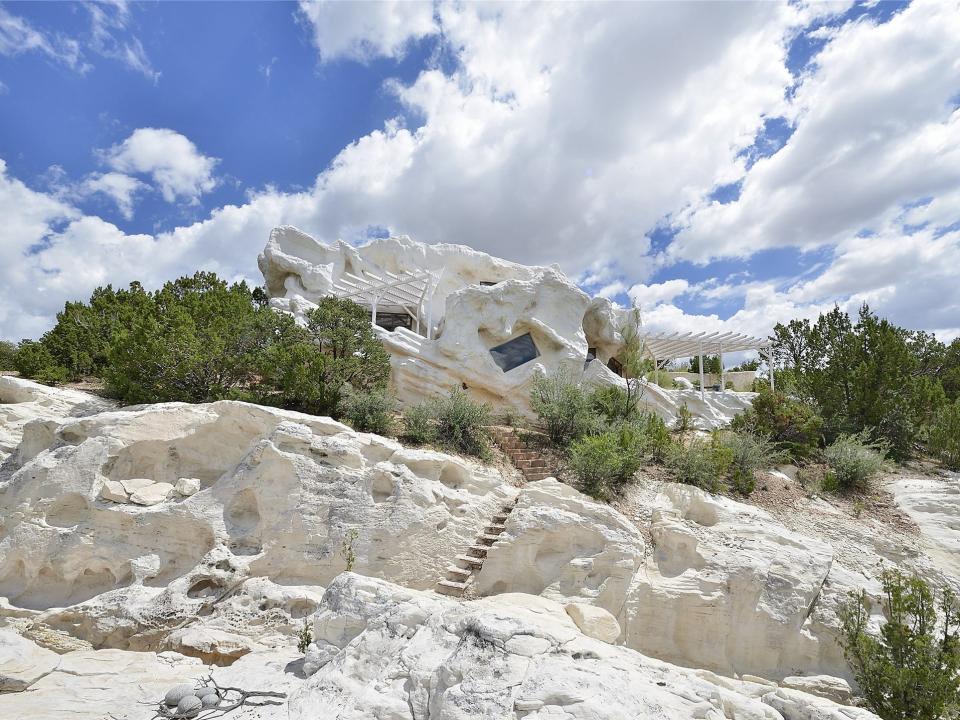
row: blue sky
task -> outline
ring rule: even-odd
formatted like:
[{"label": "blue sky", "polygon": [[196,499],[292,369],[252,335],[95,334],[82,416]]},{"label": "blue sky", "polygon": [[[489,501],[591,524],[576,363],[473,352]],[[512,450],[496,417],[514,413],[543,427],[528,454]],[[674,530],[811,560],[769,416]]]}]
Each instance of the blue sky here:
[{"label": "blue sky", "polygon": [[256,255],[274,224],[291,223],[324,240],[365,238],[392,232],[428,242],[461,242],[522,263],[557,263],[588,290],[642,306],[649,325],[670,329],[730,329],[765,335],[776,321],[867,302],[897,321],[952,336],[960,333],[960,292],[943,268],[960,258],[960,121],[957,110],[960,93],[960,9],[956,2],[539,4],[403,3],[16,3],[0,4],[0,209],[9,220],[0,233],[0,336],[12,338],[41,334],[65,300],[85,296],[98,284],[143,280],[148,286],[201,267],[257,282]]}]

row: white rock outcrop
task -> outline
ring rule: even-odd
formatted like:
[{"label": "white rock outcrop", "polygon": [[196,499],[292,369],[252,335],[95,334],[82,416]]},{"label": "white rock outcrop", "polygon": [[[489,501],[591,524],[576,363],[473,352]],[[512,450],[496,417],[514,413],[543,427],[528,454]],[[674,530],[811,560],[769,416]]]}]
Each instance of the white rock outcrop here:
[{"label": "white rock outcrop", "polygon": [[[345,567],[343,543],[351,544],[357,570],[417,588],[433,587],[446,564],[469,544],[496,509],[517,492],[495,470],[443,453],[405,448],[392,440],[355,432],[333,420],[232,402],[202,405],[168,404],[139,407],[64,421],[51,430],[27,424],[23,444],[33,444],[32,432],[50,436],[49,446],[21,464],[13,457],[0,471],[0,507],[18,510],[6,514],[0,527],[0,592],[14,607],[38,612],[34,622],[105,647],[159,649],[167,633],[215,602],[218,608],[202,621],[224,632],[275,636],[317,606],[306,588],[278,603],[266,597],[304,586],[319,590]],[[180,478],[197,478],[202,488],[188,497],[173,491]]]},{"label": "white rock outcrop", "polygon": [[20,452],[27,457],[45,447],[51,438],[50,434],[59,420],[70,417],[77,417],[104,411],[113,407],[114,403],[83,392],[61,388],[53,388],[31,381],[8,375],[0,375],[0,463],[17,449],[23,435],[24,426],[28,423],[35,423],[30,441],[19,448]]},{"label": "white rock outcrop", "polygon": [[[378,335],[391,356],[393,388],[401,402],[413,403],[463,384],[477,398],[529,413],[529,392],[535,374],[562,371],[589,384],[624,384],[624,380],[607,366],[622,349],[622,329],[628,320],[628,312],[604,298],[591,298],[555,267],[528,267],[502,260],[461,245],[419,243],[404,237],[375,240],[358,248],[342,242],[328,246],[289,226],[275,228],[258,260],[272,307],[300,318],[323,297],[332,294],[335,283],[355,283],[357,278],[384,278],[425,271],[433,273],[435,287],[418,319],[422,333],[401,326],[391,331],[378,327]],[[670,423],[685,404],[703,429],[719,427],[751,404],[753,393],[707,392],[704,396],[691,390],[669,390],[647,383],[642,402]],[[505,371],[494,360],[489,350],[528,333],[536,348],[537,356]],[[356,302],[373,304],[363,292],[353,296]],[[406,318],[406,311],[397,306],[391,311]],[[381,303],[380,313],[391,308]],[[428,323],[433,331],[426,337]]]},{"label": "white rock outcrop", "polygon": [[792,690],[722,678],[674,666],[584,635],[558,602],[532,596],[507,594],[465,603],[432,594],[402,589],[382,581],[346,573],[337,578],[327,590],[314,629],[318,642],[331,649],[327,660],[289,699],[290,720],[336,717],[345,720],[374,718],[451,720],[515,718],[547,720],[552,718],[630,720],[681,718],[780,720],[803,718],[822,720],[869,720],[874,714]]}]

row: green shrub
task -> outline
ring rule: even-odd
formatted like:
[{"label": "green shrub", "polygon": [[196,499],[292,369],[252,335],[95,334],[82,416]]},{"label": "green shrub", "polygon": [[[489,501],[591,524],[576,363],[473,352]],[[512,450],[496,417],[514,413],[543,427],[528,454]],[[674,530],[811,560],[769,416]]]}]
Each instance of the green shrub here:
[{"label": "green shrub", "polygon": [[953,470],[960,470],[960,400],[941,408],[929,429],[928,446],[930,450],[944,465]]},{"label": "green shrub", "polygon": [[792,459],[801,460],[810,457],[820,443],[823,421],[812,406],[778,392],[772,393],[767,391],[761,393],[755,398],[751,407],[733,418],[730,427],[735,431],[768,438],[780,449],[789,453]]},{"label": "green shrub", "polygon": [[561,371],[549,376],[537,375],[534,379],[530,394],[531,408],[537,416],[540,424],[551,443],[559,447],[565,447],[572,440],[586,434],[594,424],[588,398],[580,385],[572,381],[565,372]]},{"label": "green shrub", "polygon": [[693,428],[693,415],[685,401],[678,410],[674,426],[674,430],[680,433],[685,433],[689,431]]},{"label": "green shrub", "polygon": [[490,458],[490,439],[485,426],[489,424],[490,410],[487,405],[473,401],[463,389],[455,387],[447,397],[438,399],[435,404],[436,437],[439,444],[449,450],[485,459]]},{"label": "green shrub", "polygon": [[647,374],[647,381],[657,385],[663,388],[670,389],[674,389],[674,381],[671,375],[667,371],[661,370],[655,370]]},{"label": "green shrub", "polygon": [[24,377],[33,379],[43,383],[52,384],[58,384],[66,382],[69,378],[69,374],[66,368],[58,364],[47,348],[40,342],[28,340],[23,340],[18,347],[14,362],[16,370]]},{"label": "green shrub", "polygon": [[698,487],[713,492],[720,492],[733,462],[733,451],[712,440],[694,438],[689,444],[675,443],[670,446],[666,458],[666,464],[672,471],[676,481]]},{"label": "green shrub", "polygon": [[663,462],[667,455],[672,444],[672,437],[663,420],[655,414],[643,412],[627,423],[637,434],[637,440],[644,454],[651,460],[655,462]]},{"label": "green shrub", "polygon": [[11,371],[16,369],[16,361],[17,347],[14,343],[7,341],[0,341],[0,370]]},{"label": "green shrub", "polygon": [[886,465],[886,449],[880,444],[870,442],[865,432],[852,435],[842,435],[824,450],[824,458],[836,477],[837,487],[842,491],[865,488],[869,480],[882,471]]},{"label": "green shrub", "polygon": [[884,720],[936,720],[947,717],[960,703],[960,641],[958,637],[960,609],[952,592],[946,589],[939,603],[940,614],[931,588],[919,577],[907,577],[897,571],[888,571],[882,574],[884,623],[878,637],[869,634],[870,604],[864,591],[853,595],[840,611],[842,630],[840,642],[855,678],[871,709]]},{"label": "green shrub", "polygon": [[433,416],[432,403],[423,402],[403,410],[401,421],[401,437],[407,441],[422,445],[435,443],[437,439],[436,427]]},{"label": "green shrub", "polygon": [[731,456],[731,464],[730,469],[733,488],[738,492],[744,495],[749,495],[755,487],[755,475],[757,471],[769,468],[775,460],[775,448],[766,438],[746,433],[738,433],[730,431],[722,431],[717,434],[719,446],[729,449]]},{"label": "green shrub", "polygon": [[396,403],[393,397],[385,391],[374,390],[353,392],[347,395],[341,402],[340,410],[342,418],[352,427],[358,431],[387,435],[391,433],[393,428],[393,413],[395,409]]},{"label": "green shrub", "polygon": [[641,445],[634,428],[627,424],[617,429],[581,438],[573,442],[570,447],[569,468],[578,479],[584,491],[599,499],[608,499],[621,486],[632,478],[642,464]]}]

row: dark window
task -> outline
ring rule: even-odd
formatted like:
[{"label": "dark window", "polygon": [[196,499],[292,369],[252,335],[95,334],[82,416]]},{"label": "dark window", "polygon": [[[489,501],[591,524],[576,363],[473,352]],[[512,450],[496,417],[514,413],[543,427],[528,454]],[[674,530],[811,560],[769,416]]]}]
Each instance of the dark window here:
[{"label": "dark window", "polygon": [[530,334],[526,333],[493,348],[489,351],[495,363],[505,372],[509,371],[540,356],[540,353]]},{"label": "dark window", "polygon": [[409,314],[405,313],[378,312],[377,315],[376,325],[391,331],[399,327],[404,327],[408,329],[412,329],[412,319]]},{"label": "dark window", "polygon": [[597,347],[588,347],[586,359],[587,362],[591,362],[592,360],[596,359],[597,355]]},{"label": "dark window", "polygon": [[611,357],[607,363],[607,367],[616,374],[623,377],[623,365],[615,357]]},{"label": "dark window", "polygon": [[479,285],[484,286],[493,286],[499,284],[499,281],[480,281]]}]

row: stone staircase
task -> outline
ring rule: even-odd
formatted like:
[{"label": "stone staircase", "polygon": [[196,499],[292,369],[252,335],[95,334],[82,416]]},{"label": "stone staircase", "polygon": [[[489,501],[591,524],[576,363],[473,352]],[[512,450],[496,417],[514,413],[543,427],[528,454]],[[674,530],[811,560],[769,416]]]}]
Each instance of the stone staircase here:
[{"label": "stone staircase", "polygon": [[454,563],[446,568],[446,578],[437,583],[436,591],[441,594],[461,597],[467,589],[473,574],[481,569],[489,549],[499,538],[505,527],[507,519],[517,503],[519,494],[502,505],[470,546],[465,549],[463,553],[456,556]]},{"label": "stone staircase", "polygon": [[502,426],[494,426],[489,428],[491,436],[523,476],[525,481],[531,482],[550,477],[555,474],[542,452],[522,438],[514,428]]}]

